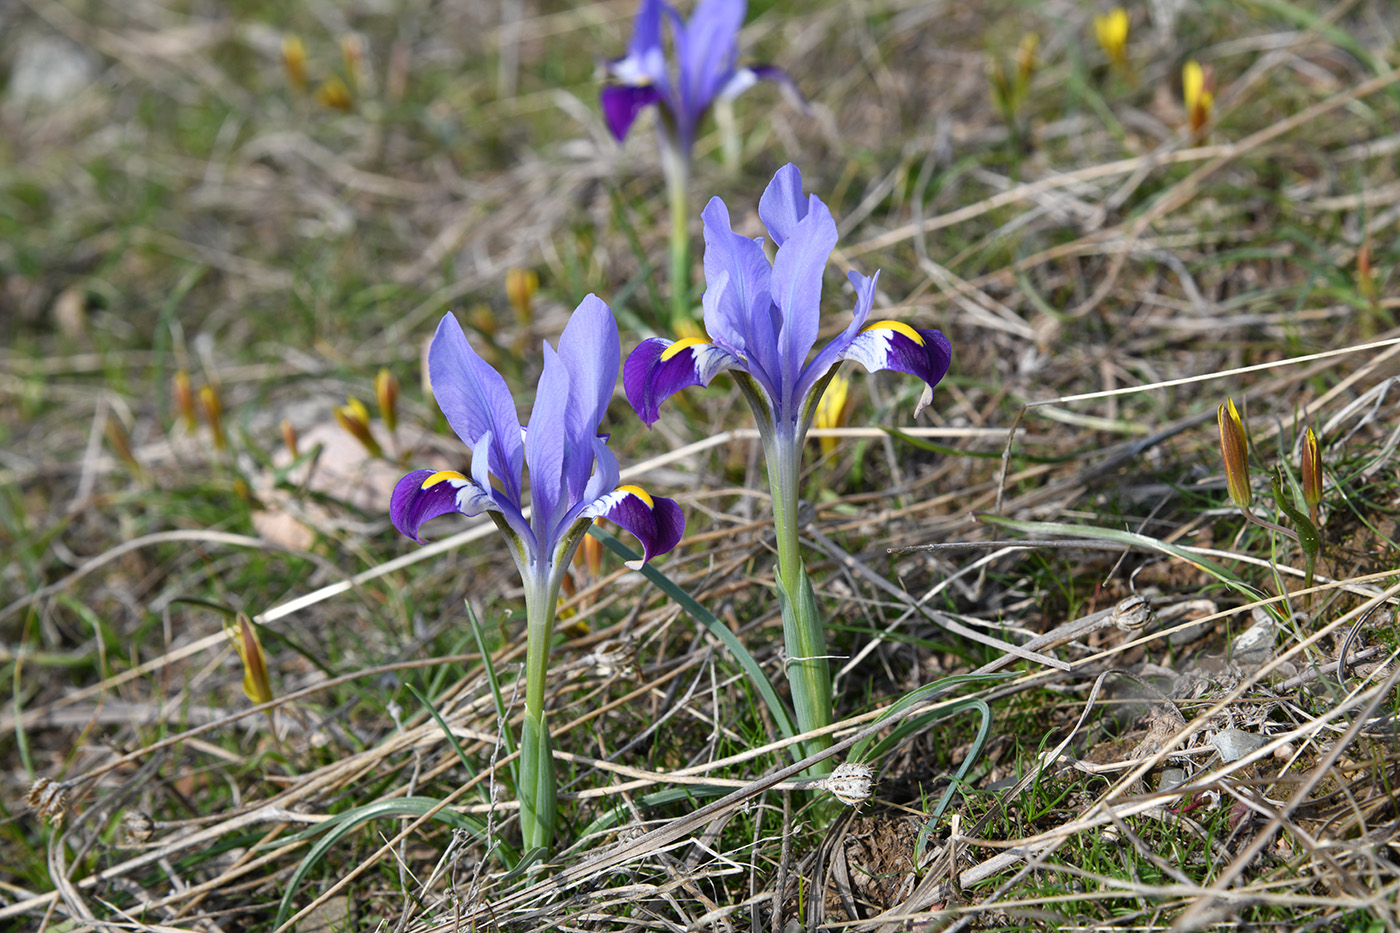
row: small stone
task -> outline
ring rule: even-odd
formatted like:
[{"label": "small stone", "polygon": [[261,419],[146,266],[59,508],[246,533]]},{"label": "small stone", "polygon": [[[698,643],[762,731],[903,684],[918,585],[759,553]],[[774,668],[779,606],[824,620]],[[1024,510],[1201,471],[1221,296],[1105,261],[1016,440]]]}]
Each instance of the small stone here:
[{"label": "small stone", "polygon": [[1269,743],[1267,737],[1248,733],[1236,728],[1228,728],[1218,733],[1208,741],[1218,749],[1223,761],[1227,763],[1236,761]]}]

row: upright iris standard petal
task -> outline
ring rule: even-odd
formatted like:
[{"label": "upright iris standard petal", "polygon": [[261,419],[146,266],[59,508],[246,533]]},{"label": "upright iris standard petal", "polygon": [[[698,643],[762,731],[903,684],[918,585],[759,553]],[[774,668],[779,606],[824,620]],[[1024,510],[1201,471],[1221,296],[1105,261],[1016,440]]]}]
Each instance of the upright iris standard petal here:
[{"label": "upright iris standard petal", "polygon": [[815,343],[819,328],[823,272],[837,240],[837,228],[826,206],[813,194],[806,215],[793,228],[786,241],[779,248],[773,265],[772,280],[772,300],[781,312],[781,329],[779,335],[779,355],[784,396],[792,398],[807,357]]},{"label": "upright iris standard petal", "polygon": [[746,13],[746,0],[701,0],[684,29],[677,32],[675,42],[679,64],[680,98],[692,129],[735,71],[737,60],[737,37]]},{"label": "upright iris standard petal", "polygon": [[503,378],[472,349],[455,317],[448,313],[441,321],[429,348],[429,374],[434,396],[453,430],[469,448],[474,448],[481,437],[490,434],[494,438],[488,454],[491,473],[505,484],[518,501],[520,496],[519,477],[523,457],[518,420],[513,400]]}]

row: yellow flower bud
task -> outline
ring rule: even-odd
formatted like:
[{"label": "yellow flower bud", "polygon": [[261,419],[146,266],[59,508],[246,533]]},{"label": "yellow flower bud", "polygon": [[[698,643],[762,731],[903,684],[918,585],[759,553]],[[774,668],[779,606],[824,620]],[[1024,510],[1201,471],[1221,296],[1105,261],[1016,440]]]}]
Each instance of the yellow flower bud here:
[{"label": "yellow flower bud", "polygon": [[1189,127],[1193,136],[1199,136],[1212,116],[1213,108],[1214,69],[1204,68],[1195,60],[1188,60],[1183,67],[1182,76],[1183,96]]},{"label": "yellow flower bud", "polygon": [[273,699],[265,655],[253,623],[245,613],[238,613],[235,625],[225,629],[244,666],[243,690],[246,696],[255,704],[265,703]]},{"label": "yellow flower bud", "polygon": [[1323,498],[1323,479],[1320,446],[1316,436],[1312,429],[1308,428],[1305,433],[1300,467],[1302,493],[1305,503],[1314,511]]},{"label": "yellow flower bud", "polygon": [[378,405],[382,420],[391,433],[395,431],[397,426],[397,400],[399,392],[399,385],[395,376],[386,368],[381,368],[376,377],[375,386]]},{"label": "yellow flower bud", "polygon": [[511,268],[506,272],[505,287],[508,301],[514,311],[519,324],[526,327],[531,323],[533,299],[539,288],[539,278],[534,270],[519,268]]},{"label": "yellow flower bud", "polygon": [[[850,411],[849,398],[850,380],[837,373],[830,381],[818,402],[814,418],[814,426],[820,429],[844,427],[847,422]],[[839,439],[835,437],[825,436],[818,439],[824,455],[830,453],[836,446]]]},{"label": "yellow flower bud", "polygon": [[1232,399],[1227,399],[1227,403],[1219,406],[1218,411],[1219,430],[1229,495],[1233,502],[1243,510],[1248,510],[1252,501],[1252,490],[1249,479],[1248,441],[1240,415]]},{"label": "yellow flower bud", "polygon": [[222,407],[221,400],[216,389],[211,385],[206,384],[200,388],[198,395],[200,407],[212,431],[214,446],[219,450],[225,449],[227,445],[227,437],[222,419]]},{"label": "yellow flower bud", "polygon": [[364,62],[364,39],[357,33],[348,33],[341,37],[341,48],[344,65],[350,81],[350,86],[356,90],[362,89],[365,83]]},{"label": "yellow flower bud", "polygon": [[1113,67],[1126,71],[1127,65],[1126,45],[1129,29],[1129,18],[1127,13],[1122,7],[1117,7],[1105,15],[1094,16],[1094,24],[1097,40]]},{"label": "yellow flower bud", "polygon": [[354,101],[351,91],[342,79],[337,76],[332,76],[321,85],[316,92],[315,97],[316,101],[325,107],[345,111],[352,109]]},{"label": "yellow flower bud", "polygon": [[347,404],[336,409],[333,415],[339,425],[358,440],[373,457],[382,456],[383,451],[371,432],[369,414],[365,406],[357,398],[351,397],[347,399]]},{"label": "yellow flower bud", "polygon": [[282,41],[282,59],[289,83],[296,91],[304,93],[307,89],[308,85],[306,66],[307,57],[305,47],[299,37],[293,34],[287,34]]}]

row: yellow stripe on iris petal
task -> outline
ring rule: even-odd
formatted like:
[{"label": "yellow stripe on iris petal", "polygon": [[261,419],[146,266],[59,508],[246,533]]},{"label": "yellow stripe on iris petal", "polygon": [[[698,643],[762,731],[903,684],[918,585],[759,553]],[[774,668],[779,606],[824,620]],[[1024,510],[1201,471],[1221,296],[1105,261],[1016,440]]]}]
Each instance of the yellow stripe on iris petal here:
[{"label": "yellow stripe on iris petal", "polygon": [[456,471],[448,470],[443,470],[426,477],[419,488],[425,490],[444,481],[453,480],[460,480],[465,482],[467,479],[464,475]]},{"label": "yellow stripe on iris petal", "polygon": [[865,326],[861,332],[863,333],[878,329],[885,329],[892,330],[906,337],[921,346],[925,346],[925,340],[915,329],[902,322],[890,320],[884,320]]},{"label": "yellow stripe on iris petal", "polygon": [[667,347],[660,356],[660,361],[664,362],[674,357],[683,351],[693,346],[702,345],[709,345],[709,341],[701,338],[693,337],[687,337],[676,341]]},{"label": "yellow stripe on iris petal", "polygon": [[645,490],[640,487],[628,484],[617,487],[617,491],[631,494],[642,500],[649,509],[654,509],[654,502],[651,496]]}]

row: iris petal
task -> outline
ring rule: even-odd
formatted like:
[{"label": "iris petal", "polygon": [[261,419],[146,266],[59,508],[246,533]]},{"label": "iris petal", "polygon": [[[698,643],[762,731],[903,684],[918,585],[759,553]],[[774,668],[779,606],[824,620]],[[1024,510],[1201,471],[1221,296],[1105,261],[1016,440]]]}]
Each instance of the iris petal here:
[{"label": "iris petal", "polygon": [[471,516],[496,507],[492,495],[462,474],[450,471],[417,470],[403,477],[396,486],[392,495],[390,511],[391,521],[400,532],[422,543],[419,530],[424,523],[435,517],[452,512],[457,512]]},{"label": "iris petal", "polygon": [[655,85],[639,86],[617,85],[607,85],[600,91],[600,102],[604,117],[613,136],[620,142],[625,138],[632,125],[642,110],[651,105],[664,100],[664,93]]},{"label": "iris petal", "polygon": [[429,370],[434,396],[452,428],[466,445],[474,448],[481,437],[490,434],[493,438],[488,453],[490,472],[518,502],[520,495],[520,476],[523,454],[515,405],[504,379],[472,349],[455,317],[448,313],[441,321],[429,348]]},{"label": "iris petal", "polygon": [[640,419],[649,426],[658,420],[660,403],[677,392],[692,385],[707,385],[718,373],[727,369],[745,369],[743,361],[717,346],[692,338],[677,342],[668,341],[661,338],[648,338],[629,355],[624,367],[623,382],[629,402]]},{"label": "iris petal", "polygon": [[631,569],[638,569],[653,557],[671,550],[678,544],[684,529],[684,516],[678,504],[668,498],[652,496],[638,486],[624,485],[595,501],[583,514],[588,517],[603,518],[613,521],[633,534],[644,548],[641,562],[628,562]]},{"label": "iris petal", "polygon": [[951,361],[951,345],[941,331],[916,329],[897,321],[881,321],[867,327],[850,343],[840,358],[860,362],[868,371],[893,370],[916,376],[924,381],[928,386],[917,407],[916,414],[926,405],[932,389],[945,376]]}]

